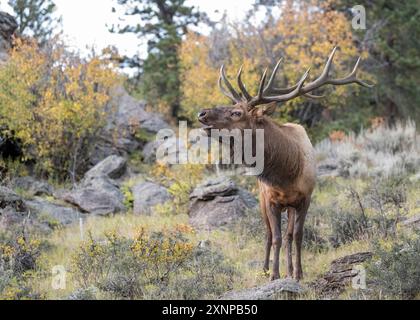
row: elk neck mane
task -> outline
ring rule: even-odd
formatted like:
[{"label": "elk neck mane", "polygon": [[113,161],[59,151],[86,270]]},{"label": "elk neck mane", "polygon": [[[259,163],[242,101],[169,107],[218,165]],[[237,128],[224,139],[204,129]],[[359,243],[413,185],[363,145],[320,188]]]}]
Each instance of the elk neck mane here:
[{"label": "elk neck mane", "polygon": [[260,180],[273,186],[286,187],[294,183],[296,179],[300,176],[303,170],[303,152],[301,149],[297,133],[293,127],[285,125],[279,125],[269,118],[264,116],[257,121],[255,129],[264,129],[264,168],[263,172],[259,177]]}]

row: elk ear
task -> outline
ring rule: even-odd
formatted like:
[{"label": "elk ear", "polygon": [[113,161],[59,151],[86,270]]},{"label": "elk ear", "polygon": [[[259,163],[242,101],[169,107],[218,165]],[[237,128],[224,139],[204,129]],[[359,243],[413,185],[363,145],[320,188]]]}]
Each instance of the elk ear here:
[{"label": "elk ear", "polygon": [[277,102],[273,102],[269,104],[263,108],[263,114],[267,116],[269,116],[273,115],[277,108]]},{"label": "elk ear", "polygon": [[271,116],[275,112],[277,107],[277,103],[275,102],[273,102],[263,107],[256,108],[251,111],[252,115],[258,118],[265,116]]}]

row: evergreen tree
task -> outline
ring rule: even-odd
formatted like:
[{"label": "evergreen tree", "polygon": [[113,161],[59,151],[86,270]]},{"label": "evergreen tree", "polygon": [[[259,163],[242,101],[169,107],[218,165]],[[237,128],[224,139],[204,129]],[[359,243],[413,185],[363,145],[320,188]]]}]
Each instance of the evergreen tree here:
[{"label": "evergreen tree", "polygon": [[14,11],[18,24],[18,30],[19,34],[32,36],[42,43],[49,38],[50,38],[57,26],[61,22],[61,18],[54,17],[54,13],[56,9],[55,3],[51,0],[9,0],[9,4]]},{"label": "evergreen tree", "polygon": [[[178,48],[182,40],[182,36],[186,34],[188,26],[198,24],[203,14],[194,8],[185,4],[186,0],[117,0],[118,4],[124,9],[126,16],[136,17],[140,20],[135,24],[128,23],[124,26],[113,26],[110,31],[121,33],[133,33],[142,38],[146,38],[148,46],[148,57],[140,63],[135,63],[136,66],[141,68],[142,92],[147,99],[156,103],[162,103],[170,107],[172,116],[177,116],[179,111],[180,89],[180,76],[178,53]],[[132,59],[130,62],[137,61]]]},{"label": "evergreen tree", "polygon": [[[418,75],[420,67],[420,18],[420,0],[414,0],[403,1],[397,0],[380,0],[376,1],[364,0],[356,3],[365,7],[367,29],[353,31],[359,40],[360,46],[366,48],[370,55],[364,66],[371,74],[375,75],[377,84],[375,96],[377,108],[392,122],[397,118],[413,118],[418,122],[420,118],[419,106],[420,102],[420,79]],[[350,19],[352,15],[351,9],[354,5],[354,1],[346,0],[332,1],[332,5],[348,14]]]}]

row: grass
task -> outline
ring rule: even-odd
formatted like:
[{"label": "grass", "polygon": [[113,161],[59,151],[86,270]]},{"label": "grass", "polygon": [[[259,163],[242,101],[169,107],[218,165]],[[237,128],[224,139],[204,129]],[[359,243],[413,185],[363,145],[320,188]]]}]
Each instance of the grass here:
[{"label": "grass", "polygon": [[[54,231],[47,240],[50,244],[50,249],[43,253],[40,260],[45,270],[51,270],[53,266],[61,265],[70,271],[70,261],[72,255],[82,244],[88,233],[91,232],[94,238],[101,238],[105,232],[116,231],[120,236],[134,237],[137,231],[142,227],[152,231],[158,231],[166,228],[170,228],[180,224],[188,224],[188,216],[184,215],[151,217],[147,216],[137,216],[129,214],[104,218],[90,217],[84,223],[84,240],[82,237],[80,227],[74,226]],[[229,263],[234,266],[241,276],[236,278],[233,289],[238,290],[265,284],[268,280],[266,276],[262,274],[262,262],[264,258],[263,242],[256,239],[248,239],[243,242],[241,237],[230,231],[220,231],[199,231],[192,235],[190,240],[197,244],[201,241],[206,241],[213,247],[221,251]],[[366,250],[370,245],[366,242],[355,242],[337,249],[329,250],[319,253],[308,251],[304,251],[303,255],[305,272],[305,282],[310,282],[327,271],[332,261],[345,255]],[[67,277],[67,286],[65,290],[56,291],[51,289],[51,278],[47,277],[36,284],[38,291],[43,293],[46,299],[64,299],[77,289],[70,272]],[[282,269],[284,273],[284,257],[282,257]]]}]

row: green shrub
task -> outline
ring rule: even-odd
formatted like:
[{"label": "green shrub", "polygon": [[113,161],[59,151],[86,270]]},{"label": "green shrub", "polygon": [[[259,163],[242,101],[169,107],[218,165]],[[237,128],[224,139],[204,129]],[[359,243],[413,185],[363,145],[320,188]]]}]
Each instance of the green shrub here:
[{"label": "green shrub", "polygon": [[29,284],[29,279],[33,278],[34,274],[33,273],[37,267],[38,259],[41,253],[40,248],[41,243],[37,240],[30,240],[25,237],[19,237],[16,239],[11,239],[3,234],[0,234],[0,299],[31,299],[39,298],[39,294],[35,293]]},{"label": "green shrub", "polygon": [[[190,299],[214,297],[229,289],[234,272],[232,268],[228,266],[221,255],[212,251],[195,247],[187,238],[188,233],[193,232],[188,226],[178,226],[175,230],[149,233],[142,229],[137,236],[133,239],[118,236],[114,233],[108,233],[103,241],[95,240],[91,237],[73,256],[72,270],[74,278],[81,287],[73,296],[84,296],[91,299],[99,295],[116,299]],[[99,292],[94,295],[89,288],[98,288]]]},{"label": "green shrub", "polygon": [[366,217],[354,211],[349,211],[344,209],[340,209],[342,210],[332,211],[335,213],[330,216],[331,233],[330,240],[333,247],[338,247],[344,244],[352,242],[358,240],[367,239],[370,234],[369,226],[369,222]]},{"label": "green shrub", "polygon": [[374,248],[375,255],[374,259],[368,266],[368,273],[369,279],[385,298],[391,298],[412,299],[418,297],[420,293],[420,233],[414,238],[404,238],[398,241],[386,244],[378,242],[375,243]]}]

